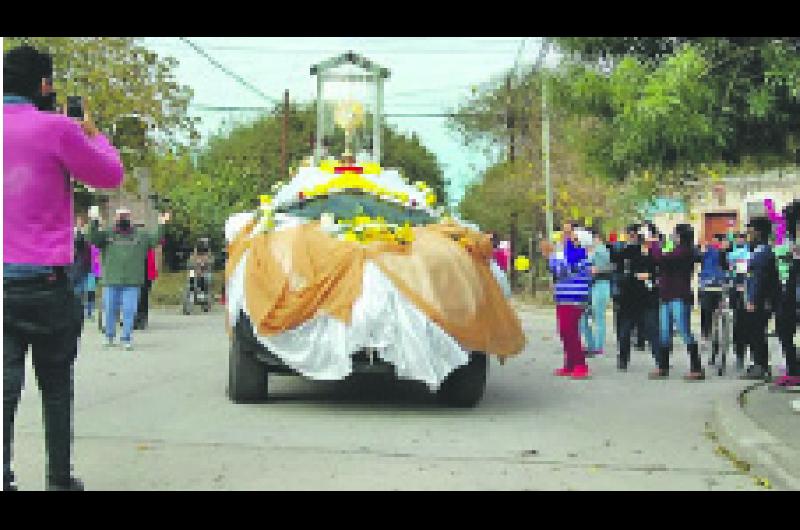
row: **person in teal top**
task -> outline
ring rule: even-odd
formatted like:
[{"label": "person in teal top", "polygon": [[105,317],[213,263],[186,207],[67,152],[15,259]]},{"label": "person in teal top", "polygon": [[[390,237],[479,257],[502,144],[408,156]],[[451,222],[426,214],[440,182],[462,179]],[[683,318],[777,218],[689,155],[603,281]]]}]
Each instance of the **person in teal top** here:
[{"label": "person in teal top", "polygon": [[743,293],[745,280],[751,257],[751,252],[744,233],[739,233],[734,236],[732,247],[727,256],[728,272],[729,277],[733,280],[735,289],[731,294],[731,303],[734,313],[733,337],[737,370],[743,371],[747,349],[747,340],[743,323],[746,317],[746,312]]},{"label": "person in teal top", "polygon": [[168,219],[168,214],[161,214],[158,229],[155,233],[136,229],[131,222],[131,212],[126,208],[119,208],[116,213],[116,221],[112,229],[106,230],[100,228],[98,218],[92,221],[89,233],[89,240],[101,250],[104,287],[103,295],[106,342],[106,346],[113,346],[121,305],[123,324],[121,343],[128,350],[132,348],[131,336],[141,288],[146,281],[144,264],[148,249],[157,246],[163,235],[163,225]]},{"label": "person in teal top", "polygon": [[611,295],[611,277],[613,270],[609,250],[601,236],[596,230],[592,230],[593,241],[589,253],[589,258],[591,263],[592,279],[590,309],[582,316],[580,324],[581,330],[587,350],[587,354],[591,356],[602,354],[606,336],[606,311]]}]

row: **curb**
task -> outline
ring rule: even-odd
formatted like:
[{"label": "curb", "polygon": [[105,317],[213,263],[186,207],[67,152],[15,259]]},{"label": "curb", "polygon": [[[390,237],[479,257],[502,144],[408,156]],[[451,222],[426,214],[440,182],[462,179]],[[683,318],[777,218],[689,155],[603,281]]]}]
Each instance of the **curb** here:
[{"label": "curb", "polygon": [[765,385],[762,383],[757,383],[740,392],[735,400],[718,400],[714,403],[712,423],[715,432],[723,445],[735,451],[737,456],[751,466],[750,472],[770,478],[778,488],[793,491],[800,491],[800,476],[793,475],[780,462],[800,462],[800,453],[780,441],[749,418],[739,404],[748,392]]}]

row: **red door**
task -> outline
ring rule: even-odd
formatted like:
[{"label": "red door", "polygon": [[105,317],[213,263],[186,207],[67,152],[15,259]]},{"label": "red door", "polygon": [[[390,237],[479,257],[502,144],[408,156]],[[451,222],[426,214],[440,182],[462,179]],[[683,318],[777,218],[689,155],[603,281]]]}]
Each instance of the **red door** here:
[{"label": "red door", "polygon": [[738,230],[738,216],[736,212],[712,212],[705,214],[703,230],[702,241],[707,243],[713,240],[716,234],[725,234],[730,230]]}]

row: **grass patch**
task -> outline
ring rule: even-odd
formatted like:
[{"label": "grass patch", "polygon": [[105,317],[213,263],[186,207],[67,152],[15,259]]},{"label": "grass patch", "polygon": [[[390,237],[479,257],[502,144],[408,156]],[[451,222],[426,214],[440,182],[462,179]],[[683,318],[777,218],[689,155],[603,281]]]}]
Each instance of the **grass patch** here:
[{"label": "grass patch", "polygon": [[[153,283],[150,295],[150,303],[154,306],[174,306],[182,304],[184,292],[188,283],[188,272],[182,271],[180,272],[165,272],[159,273],[157,280]],[[221,294],[224,273],[220,271],[212,274],[211,296],[216,297]]]}]

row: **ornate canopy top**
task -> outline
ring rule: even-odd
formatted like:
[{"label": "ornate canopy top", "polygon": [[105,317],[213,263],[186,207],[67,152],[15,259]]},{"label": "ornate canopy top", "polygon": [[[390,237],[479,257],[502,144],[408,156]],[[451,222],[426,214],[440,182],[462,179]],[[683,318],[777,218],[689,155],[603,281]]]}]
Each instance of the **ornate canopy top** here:
[{"label": "ornate canopy top", "polygon": [[390,78],[390,73],[389,69],[380,66],[359,54],[352,51],[348,51],[340,55],[321,62],[312,66],[310,71],[311,75],[316,75],[323,74],[327,71],[346,64],[352,64],[357,66],[368,72],[372,75],[385,79]]}]

